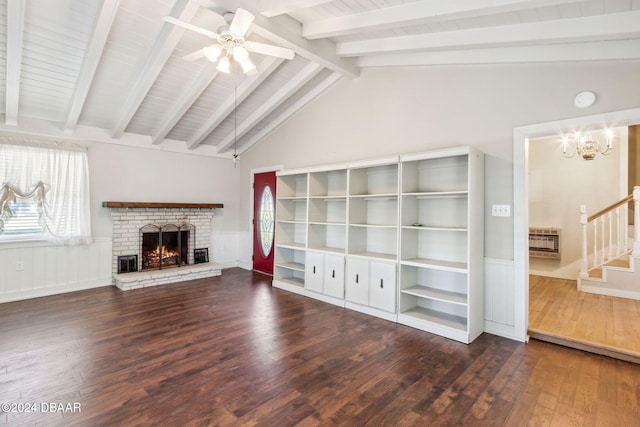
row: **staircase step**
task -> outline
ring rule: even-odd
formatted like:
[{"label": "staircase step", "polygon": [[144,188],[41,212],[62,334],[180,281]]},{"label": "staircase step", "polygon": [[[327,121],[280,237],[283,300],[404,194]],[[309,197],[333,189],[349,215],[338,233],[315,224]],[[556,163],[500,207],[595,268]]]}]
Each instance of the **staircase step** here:
[{"label": "staircase step", "polygon": [[611,260],[604,264],[604,266],[592,269],[588,272],[590,278],[603,279],[603,268],[622,270],[628,269],[630,272],[630,255],[626,254],[618,258]]}]

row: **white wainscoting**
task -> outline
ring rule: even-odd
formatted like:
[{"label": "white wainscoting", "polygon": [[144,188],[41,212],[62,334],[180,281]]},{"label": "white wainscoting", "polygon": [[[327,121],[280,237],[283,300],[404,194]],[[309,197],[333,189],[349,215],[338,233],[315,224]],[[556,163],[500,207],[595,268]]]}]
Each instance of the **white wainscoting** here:
[{"label": "white wainscoting", "polygon": [[210,260],[214,262],[222,268],[239,267],[246,268],[240,260],[240,256],[245,253],[241,250],[243,243],[245,233],[236,230],[222,231],[213,230],[212,233],[212,239],[210,253]]},{"label": "white wainscoting", "polygon": [[112,243],[111,238],[96,238],[91,245],[65,246],[54,245],[41,242],[31,242],[9,243],[0,245],[0,302],[6,302],[50,295],[104,286],[112,285],[111,263]]},{"label": "white wainscoting", "polygon": [[484,331],[492,334],[514,339],[516,339],[514,309],[515,305],[514,296],[514,264],[513,260],[506,260],[489,258],[485,258],[484,273],[484,282],[485,286],[484,301]]},{"label": "white wainscoting", "polygon": [[239,232],[238,237],[240,250],[238,260],[238,266],[248,270],[252,270],[253,266],[252,256],[253,252],[253,231],[246,231],[242,232]]}]

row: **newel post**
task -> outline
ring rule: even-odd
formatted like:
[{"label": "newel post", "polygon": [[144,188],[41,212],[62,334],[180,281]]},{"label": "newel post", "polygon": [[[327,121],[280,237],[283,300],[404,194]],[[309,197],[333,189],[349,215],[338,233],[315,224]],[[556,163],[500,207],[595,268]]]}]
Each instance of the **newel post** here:
[{"label": "newel post", "polygon": [[587,278],[589,277],[587,269],[588,269],[587,248],[587,229],[588,217],[586,211],[586,205],[580,205],[580,224],[582,231],[582,246],[581,251],[582,255],[580,272],[579,276],[582,278]]},{"label": "newel post", "polygon": [[633,192],[634,214],[634,239],[632,255],[635,256],[640,256],[640,186],[634,186]]}]

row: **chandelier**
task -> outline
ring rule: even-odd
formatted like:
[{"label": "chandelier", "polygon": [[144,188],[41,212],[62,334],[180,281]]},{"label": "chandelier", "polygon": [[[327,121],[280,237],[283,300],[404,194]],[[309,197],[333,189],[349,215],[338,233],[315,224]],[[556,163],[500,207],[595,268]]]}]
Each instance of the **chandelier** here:
[{"label": "chandelier", "polygon": [[600,142],[593,139],[590,133],[582,134],[577,132],[570,138],[566,136],[562,137],[563,155],[567,158],[572,158],[577,154],[585,160],[593,160],[598,152],[603,155],[608,155],[613,148],[614,133],[611,129],[607,129],[605,132],[606,141],[603,147]]}]

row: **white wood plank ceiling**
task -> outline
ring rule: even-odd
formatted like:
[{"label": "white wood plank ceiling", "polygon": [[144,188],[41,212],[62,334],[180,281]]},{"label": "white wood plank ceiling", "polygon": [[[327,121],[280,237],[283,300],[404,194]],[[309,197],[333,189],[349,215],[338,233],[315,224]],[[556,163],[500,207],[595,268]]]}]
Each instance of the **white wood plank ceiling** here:
[{"label": "white wood plank ceiling", "polygon": [[[363,67],[568,61],[603,61],[640,59],[640,0],[181,0],[0,0],[0,99],[4,115],[0,130],[4,135],[26,135],[54,139],[96,141],[212,156],[231,157],[235,151],[240,155],[341,78],[356,78]],[[182,57],[211,43],[207,37],[164,22],[163,17],[172,16],[215,32],[224,22],[222,15],[241,6],[256,16],[247,39],[294,49],[297,55],[291,61],[251,53],[258,72],[252,75],[219,73],[206,58],[188,62]]]}]

